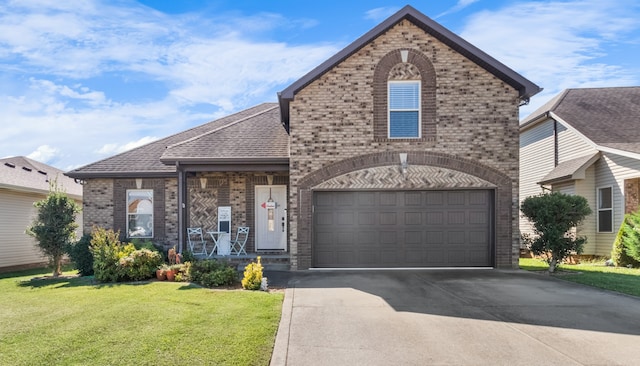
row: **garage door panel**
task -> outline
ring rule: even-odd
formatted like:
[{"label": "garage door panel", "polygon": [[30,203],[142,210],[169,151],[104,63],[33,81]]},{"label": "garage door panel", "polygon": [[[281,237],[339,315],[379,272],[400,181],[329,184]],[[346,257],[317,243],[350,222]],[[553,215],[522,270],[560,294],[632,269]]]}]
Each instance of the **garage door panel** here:
[{"label": "garage door panel", "polygon": [[404,215],[404,224],[407,225],[422,225],[422,213],[420,212],[405,212]]},{"label": "garage door panel", "polygon": [[380,221],[380,225],[397,225],[398,223],[397,213],[393,212],[380,212],[379,215]]},{"label": "garage door panel", "polygon": [[423,193],[418,191],[419,192],[414,192],[408,191],[410,192],[404,192],[404,206],[410,207],[417,206],[422,206],[424,205],[423,198]]},{"label": "garage door panel", "polygon": [[317,267],[392,267],[487,266],[492,264],[490,226],[493,221],[491,217],[492,193],[486,190],[464,190],[460,191],[410,191],[314,192],[313,258],[313,265]]},{"label": "garage door panel", "polygon": [[446,224],[449,225],[464,225],[465,223],[465,212],[463,211],[456,211],[452,212],[448,212],[447,215],[447,220]]}]

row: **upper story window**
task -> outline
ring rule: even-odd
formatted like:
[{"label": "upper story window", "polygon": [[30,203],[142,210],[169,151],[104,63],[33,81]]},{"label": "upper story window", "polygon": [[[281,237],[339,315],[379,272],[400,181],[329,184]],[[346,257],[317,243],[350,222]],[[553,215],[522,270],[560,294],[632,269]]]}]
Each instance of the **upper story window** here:
[{"label": "upper story window", "polygon": [[127,190],[126,194],[127,206],[127,237],[132,238],[153,238],[153,190],[139,189],[135,190]]},{"label": "upper story window", "polygon": [[598,213],[597,220],[598,232],[613,232],[613,196],[612,187],[604,187],[598,189]]},{"label": "upper story window", "polygon": [[388,81],[388,138],[421,138],[421,85],[420,81],[414,80],[406,81]]},{"label": "upper story window", "polygon": [[392,141],[396,142],[417,141],[436,141],[436,74],[432,63],[423,53],[414,49],[398,49],[388,53],[380,59],[375,68],[373,79],[373,135],[375,141]]}]

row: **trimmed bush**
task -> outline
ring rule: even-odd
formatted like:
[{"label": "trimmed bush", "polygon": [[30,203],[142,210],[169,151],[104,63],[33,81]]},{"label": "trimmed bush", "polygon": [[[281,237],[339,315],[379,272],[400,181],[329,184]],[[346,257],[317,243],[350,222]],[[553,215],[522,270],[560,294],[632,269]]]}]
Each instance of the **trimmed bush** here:
[{"label": "trimmed bush", "polygon": [[191,281],[199,284],[205,287],[215,287],[231,285],[237,282],[238,278],[238,274],[235,268],[226,263],[215,260],[204,260],[192,262],[190,274],[191,274]]},{"label": "trimmed bush", "polygon": [[71,260],[81,276],[89,276],[94,274],[93,263],[93,256],[90,250],[90,246],[92,238],[90,234],[84,234],[81,239],[74,243],[68,245],[67,252]]},{"label": "trimmed bush", "polygon": [[261,286],[263,274],[263,268],[260,261],[261,258],[258,255],[257,262],[252,262],[248,264],[245,268],[244,275],[242,281],[242,285],[244,289],[253,290],[259,290]]},{"label": "trimmed bush", "polygon": [[611,254],[611,258],[616,266],[625,266],[640,267],[640,212],[634,212],[636,213],[626,214],[614,242]]},{"label": "trimmed bush", "polygon": [[577,237],[572,229],[580,224],[584,218],[592,213],[587,201],[584,197],[576,195],[569,195],[556,192],[553,193],[527,197],[522,203],[521,208],[522,213],[534,226],[534,235],[522,234],[523,241],[535,255],[547,255],[546,260],[549,265],[549,272],[554,272],[559,263],[573,252],[580,254],[587,239],[586,237]]},{"label": "trimmed bush", "polygon": [[147,249],[142,249],[138,250],[135,250],[125,257],[121,258],[118,262],[117,268],[118,280],[132,280],[136,281],[149,279],[155,276],[155,271],[162,262],[162,257],[158,252]]},{"label": "trimmed bush", "polygon": [[90,250],[93,256],[93,266],[95,278],[101,282],[114,282],[132,280],[143,280],[153,277],[155,271],[162,262],[162,257],[160,253],[147,249],[136,250],[134,244],[130,243],[123,243],[119,241],[119,233],[101,228],[94,228],[91,241]]}]

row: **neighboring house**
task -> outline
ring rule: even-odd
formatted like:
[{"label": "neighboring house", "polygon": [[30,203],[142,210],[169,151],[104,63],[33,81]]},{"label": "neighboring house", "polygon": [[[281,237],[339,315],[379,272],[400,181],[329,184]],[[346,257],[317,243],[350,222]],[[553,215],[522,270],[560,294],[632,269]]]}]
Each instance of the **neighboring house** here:
[{"label": "neighboring house", "polygon": [[[69,176],[84,180],[84,206],[85,232],[95,225],[117,229],[131,237],[139,236],[184,249],[186,228],[197,226],[209,230],[217,226],[217,207],[231,207],[231,230],[244,225],[252,227],[247,247],[248,258],[260,253],[264,259],[287,257],[291,270],[318,267],[412,267],[473,266],[516,267],[518,258],[518,107],[540,91],[539,87],[408,5],[278,94],[279,104],[266,103],[69,172]],[[132,206],[135,199],[146,199],[153,209],[141,215]]]},{"label": "neighboring house", "polygon": [[[58,185],[73,199],[80,205],[82,204],[82,186],[70,178],[63,175],[63,171],[19,155],[18,157],[0,159],[0,271],[9,270],[17,268],[39,265],[47,261],[38,248],[35,239],[25,233],[26,228],[31,225],[37,213],[34,203],[43,199],[49,194],[51,180],[56,180]],[[82,233],[82,215],[78,215],[77,221],[80,227],[77,234]]]},{"label": "neighboring house", "polygon": [[[589,238],[582,254],[589,255],[609,256],[617,232],[622,222],[624,214],[637,210],[639,206],[640,186],[640,87],[567,89],[523,120],[520,129],[520,200],[547,191],[553,191],[584,196],[588,201],[593,213],[577,228],[578,234]],[[526,218],[520,218],[520,229],[524,234],[531,231],[530,225]]]}]

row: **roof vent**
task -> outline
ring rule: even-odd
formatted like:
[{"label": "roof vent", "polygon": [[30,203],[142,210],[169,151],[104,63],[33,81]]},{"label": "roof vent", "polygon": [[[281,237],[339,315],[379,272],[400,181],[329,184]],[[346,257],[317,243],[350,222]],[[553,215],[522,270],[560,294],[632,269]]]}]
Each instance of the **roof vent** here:
[{"label": "roof vent", "polygon": [[4,164],[4,165],[11,168],[15,168],[15,165],[11,163],[7,162]]},{"label": "roof vent", "polygon": [[32,169],[27,167],[22,167],[23,170],[30,172],[32,171]]},{"label": "roof vent", "polygon": [[38,173],[39,173],[43,175],[47,175],[47,173],[43,171],[39,170],[38,169]]}]

